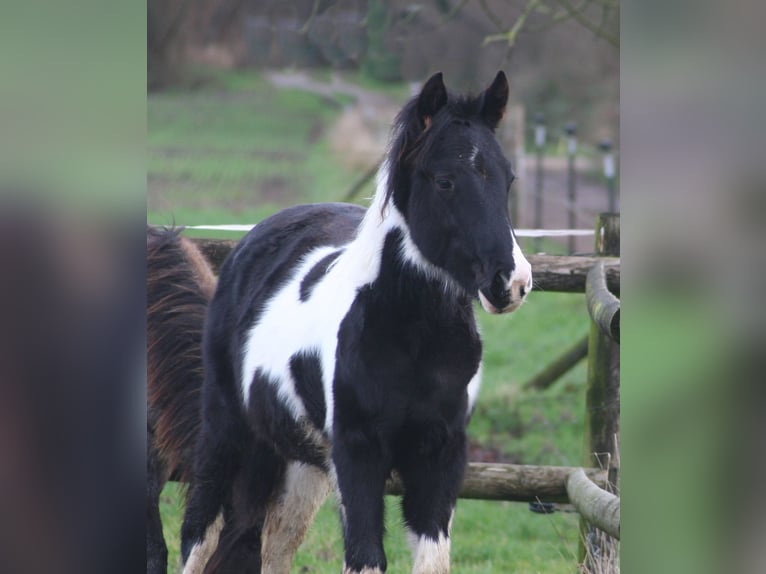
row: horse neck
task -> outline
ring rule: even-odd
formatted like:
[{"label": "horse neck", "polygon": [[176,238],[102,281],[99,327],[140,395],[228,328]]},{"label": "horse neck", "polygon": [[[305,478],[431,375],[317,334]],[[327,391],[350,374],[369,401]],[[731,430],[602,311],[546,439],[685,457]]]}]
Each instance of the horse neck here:
[{"label": "horse neck", "polygon": [[[462,291],[445,271],[426,260],[413,241],[406,221],[391,199],[386,203],[386,194],[388,182],[388,167],[385,161],[377,175],[377,183],[375,196],[360,225],[355,240],[347,247],[344,263],[354,276],[360,279],[355,283],[360,284],[375,282],[380,285],[386,285],[392,295],[405,293],[408,285],[412,287],[411,291],[424,294],[440,293],[439,300],[452,302],[468,300]],[[384,249],[386,241],[395,232],[400,240],[400,245],[395,255],[395,261],[389,258],[384,261]]]},{"label": "horse neck", "polygon": [[377,278],[381,270],[381,259],[383,247],[387,237],[392,231],[400,230],[404,238],[406,249],[405,257],[416,259],[422,259],[424,264],[428,264],[412,242],[406,221],[394,204],[392,198],[386,203],[386,194],[388,182],[388,162],[384,161],[376,176],[376,191],[372,202],[359,226],[355,239],[348,246],[338,265],[345,266],[347,275],[358,278],[354,283],[361,284],[373,281]]}]

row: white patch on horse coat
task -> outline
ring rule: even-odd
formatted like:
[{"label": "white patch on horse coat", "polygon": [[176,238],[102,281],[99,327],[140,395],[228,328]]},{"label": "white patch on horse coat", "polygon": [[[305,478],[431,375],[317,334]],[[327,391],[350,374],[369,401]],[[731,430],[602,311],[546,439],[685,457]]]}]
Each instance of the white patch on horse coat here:
[{"label": "white patch on horse coat", "polygon": [[284,490],[280,497],[268,507],[263,534],[262,553],[263,571],[272,574],[289,574],[294,555],[304,538],[307,530],[311,524],[317,511],[330,492],[330,480],[327,474],[319,468],[298,462],[293,462],[288,465],[285,476]]},{"label": "white patch on horse coat", "polygon": [[412,529],[408,528],[406,530],[406,536],[409,547],[414,557],[416,551],[418,542],[419,541],[419,537]]},{"label": "white patch on horse coat", "polygon": [[219,512],[214,522],[208,526],[205,532],[203,540],[199,543],[194,545],[184,566],[183,570],[183,574],[202,574],[207,563],[213,553],[217,547],[220,533],[224,523],[222,512]]},{"label": "white patch on horse coat", "polygon": [[426,536],[419,536],[414,546],[413,555],[413,574],[448,574],[450,570],[450,538],[441,532],[437,540]]},{"label": "white patch on horse coat", "polygon": [[408,527],[406,533],[408,543],[413,554],[413,574],[448,574],[450,567],[450,535],[454,518],[454,506],[451,511],[446,534],[441,532],[437,540],[424,535],[420,536]]},{"label": "white patch on horse coat", "polygon": [[477,370],[467,386],[468,402],[468,407],[467,411],[469,415],[473,411],[480,389],[483,366],[481,362],[480,362]]},{"label": "white patch on horse coat", "polygon": [[300,301],[300,283],[315,264],[339,248],[326,246],[320,247],[308,253],[296,268],[290,279],[267,303],[257,323],[250,328],[242,354],[244,358],[241,365],[243,399],[246,407],[249,403],[249,393],[255,372],[260,369],[278,388],[278,395],[288,407],[296,420],[306,416],[306,409],[296,391],[290,370],[290,357],[299,352],[314,351],[320,354],[326,412],[324,428],[330,435],[333,418],[333,385],[338,330],[360,288],[375,281],[380,272],[382,250],[387,233],[400,228],[404,237],[403,257],[428,274],[446,278],[446,274],[426,261],[412,241],[404,218],[391,201],[382,212],[388,177],[388,168],[385,163],[377,174],[377,190],[372,204],[362,220],[355,239],[348,243],[320,281],[313,288],[312,296],[306,301]]},{"label": "white patch on horse coat", "polygon": [[[338,249],[325,246],[317,249],[308,254],[296,269],[291,280],[269,300],[262,314],[261,320],[250,330],[244,350],[242,365],[242,383],[243,399],[246,407],[249,403],[249,393],[256,370],[260,369],[269,379],[278,383],[278,395],[288,407],[296,419],[306,416],[306,410],[296,391],[289,364],[290,358],[298,351],[302,350],[306,351],[319,348],[321,341],[311,332],[317,330],[317,321],[324,319],[321,312],[327,309],[328,305],[315,309],[316,305],[311,305],[311,299],[303,304],[300,300],[300,283],[304,276],[322,259]],[[285,320],[300,315],[300,320]],[[313,324],[306,325],[307,320]]]}]

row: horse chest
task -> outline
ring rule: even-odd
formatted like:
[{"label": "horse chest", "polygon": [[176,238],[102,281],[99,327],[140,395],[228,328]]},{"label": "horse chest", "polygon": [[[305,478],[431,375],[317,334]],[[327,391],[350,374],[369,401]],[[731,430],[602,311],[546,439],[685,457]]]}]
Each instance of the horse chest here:
[{"label": "horse chest", "polygon": [[343,416],[343,411],[362,412],[368,418],[382,417],[394,426],[404,424],[410,418],[463,419],[467,403],[466,388],[478,369],[481,353],[481,344],[472,317],[448,316],[437,318],[412,315],[408,317],[398,314],[396,308],[378,309],[359,301],[357,306],[351,308],[339,329],[334,389],[337,415]]}]

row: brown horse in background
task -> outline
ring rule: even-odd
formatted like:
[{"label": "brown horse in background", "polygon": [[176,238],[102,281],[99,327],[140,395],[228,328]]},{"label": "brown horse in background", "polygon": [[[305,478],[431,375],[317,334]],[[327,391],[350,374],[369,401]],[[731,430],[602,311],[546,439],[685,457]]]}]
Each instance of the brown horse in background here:
[{"label": "brown horse in background", "polygon": [[180,229],[163,229],[147,226],[147,573],[152,574],[165,574],[167,570],[167,549],[163,535],[159,509],[159,496],[166,482],[172,480],[189,483],[193,466],[191,457],[200,422],[200,391],[203,379],[201,345],[206,309],[216,287],[216,280],[210,267],[192,241],[180,236]]}]

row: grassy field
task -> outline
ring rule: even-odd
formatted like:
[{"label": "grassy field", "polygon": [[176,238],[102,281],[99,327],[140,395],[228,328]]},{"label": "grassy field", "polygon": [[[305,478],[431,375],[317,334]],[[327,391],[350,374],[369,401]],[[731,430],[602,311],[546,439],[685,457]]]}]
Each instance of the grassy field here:
[{"label": "grassy field", "polygon": [[[227,73],[215,75],[210,83],[192,92],[167,92],[149,97],[149,171],[148,222],[157,224],[254,223],[281,207],[301,202],[338,200],[361,173],[345,168],[330,148],[324,136],[341,111],[338,106],[311,94],[273,88],[265,78],[253,73]],[[580,365],[543,393],[522,391],[521,384],[587,331],[588,324],[583,295],[533,292],[524,308],[510,316],[494,317],[478,311],[485,347],[484,385],[469,431],[474,449],[502,460],[528,464],[568,465],[580,462],[584,402],[585,364]],[[454,525],[453,542],[453,571],[461,573],[518,572],[570,573],[576,569],[577,517],[573,514],[534,515],[525,504],[472,501],[459,501]],[[293,572],[338,573],[342,563],[342,543],[334,500],[327,501],[297,556]],[[396,497],[387,498],[387,551],[390,572],[410,571],[410,559]],[[178,534],[182,513],[180,487],[170,483],[163,493],[161,510],[170,553],[169,573],[178,570]]]}]

